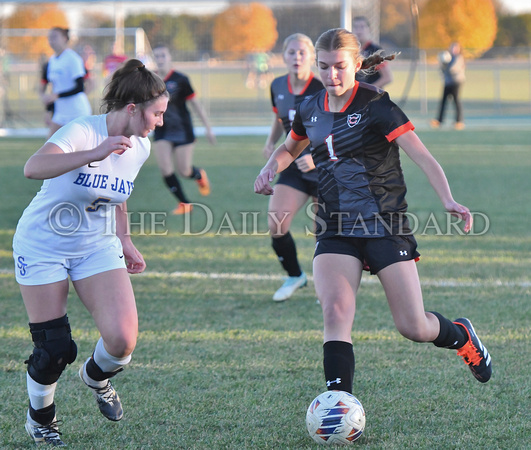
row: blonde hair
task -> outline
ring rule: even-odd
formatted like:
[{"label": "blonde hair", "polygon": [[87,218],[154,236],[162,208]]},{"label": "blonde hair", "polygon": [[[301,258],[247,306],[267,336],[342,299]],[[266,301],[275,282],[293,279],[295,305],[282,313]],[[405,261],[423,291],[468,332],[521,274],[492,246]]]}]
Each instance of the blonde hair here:
[{"label": "blonde hair", "polygon": [[285,38],[284,42],[283,43],[283,54],[287,49],[288,45],[293,41],[297,41],[306,44],[312,55],[315,55],[315,48],[312,40],[307,35],[300,33],[294,33]]},{"label": "blonde hair", "polygon": [[362,56],[359,41],[355,35],[347,30],[342,28],[336,28],[325,31],[318,39],[315,46],[317,55],[319,51],[331,51],[344,50],[351,53],[352,58],[355,63],[362,62],[361,69],[368,73],[374,72],[376,66],[387,60],[393,60],[397,56],[396,52],[384,57],[382,49],[365,58]]}]

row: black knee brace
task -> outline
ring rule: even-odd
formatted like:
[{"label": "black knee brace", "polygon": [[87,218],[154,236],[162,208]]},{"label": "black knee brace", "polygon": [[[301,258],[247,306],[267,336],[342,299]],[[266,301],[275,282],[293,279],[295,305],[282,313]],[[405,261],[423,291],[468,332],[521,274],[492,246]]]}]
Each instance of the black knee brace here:
[{"label": "black knee brace", "polygon": [[95,363],[93,355],[86,364],[86,372],[88,376],[92,379],[96,381],[103,381],[113,377],[120,372],[123,371],[123,367],[113,372],[103,372],[102,369]]},{"label": "black knee brace", "polygon": [[75,361],[77,354],[77,347],[71,336],[71,329],[66,315],[58,319],[40,323],[31,323],[29,324],[34,346],[33,352],[25,363],[28,364],[28,372],[32,379],[41,384],[48,385],[55,383],[57,381],[67,365]]}]

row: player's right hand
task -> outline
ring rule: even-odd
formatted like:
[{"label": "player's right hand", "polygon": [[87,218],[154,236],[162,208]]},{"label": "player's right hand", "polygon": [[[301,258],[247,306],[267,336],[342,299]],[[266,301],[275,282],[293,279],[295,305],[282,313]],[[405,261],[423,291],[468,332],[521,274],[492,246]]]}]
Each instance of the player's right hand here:
[{"label": "player's right hand", "polygon": [[255,193],[259,194],[268,195],[272,195],[274,192],[273,186],[272,188],[271,183],[273,181],[275,176],[275,172],[270,169],[266,169],[261,172],[256,179],[254,185],[254,189]]}]

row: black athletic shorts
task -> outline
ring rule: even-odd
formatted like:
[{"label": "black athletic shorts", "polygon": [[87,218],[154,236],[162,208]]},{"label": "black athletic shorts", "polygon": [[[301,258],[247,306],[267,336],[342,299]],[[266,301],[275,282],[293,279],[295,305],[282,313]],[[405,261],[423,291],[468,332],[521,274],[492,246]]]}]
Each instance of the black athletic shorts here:
[{"label": "black athletic shorts", "polygon": [[368,266],[371,274],[375,274],[384,268],[397,262],[404,261],[413,260],[417,261],[421,255],[417,251],[417,243],[413,235],[395,235],[376,238],[371,238],[343,237],[339,236],[326,238],[317,241],[314,256],[327,253],[350,255],[360,260],[364,266]]},{"label": "black athletic shorts", "polygon": [[318,183],[316,178],[313,173],[305,174],[296,168],[293,168],[291,165],[280,173],[276,184],[283,184],[294,188],[310,196],[318,198]]}]

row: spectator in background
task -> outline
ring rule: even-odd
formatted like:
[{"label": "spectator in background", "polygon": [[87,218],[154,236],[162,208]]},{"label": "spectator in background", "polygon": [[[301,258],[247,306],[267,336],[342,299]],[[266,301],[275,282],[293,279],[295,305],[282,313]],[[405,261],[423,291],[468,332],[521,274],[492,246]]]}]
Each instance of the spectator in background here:
[{"label": "spectator in background", "polygon": [[94,72],[94,68],[96,63],[96,54],[94,50],[91,45],[86,44],[83,47],[81,55],[83,60],[86,73],[84,79],[84,90],[87,95],[94,90],[95,86]]},{"label": "spectator in background", "polygon": [[454,129],[459,130],[464,129],[462,106],[459,96],[460,89],[465,80],[465,62],[461,51],[461,47],[459,43],[453,42],[449,48],[449,50],[441,52],[438,56],[440,67],[444,81],[443,95],[440,104],[438,119],[433,119],[430,123],[433,128],[439,128],[442,122],[443,122],[447,99],[452,96],[455,105],[456,115]]},{"label": "spectator in background", "polygon": [[[356,16],[353,21],[353,31],[360,43],[362,56],[366,58],[374,53],[383,52],[382,47],[371,41],[371,31],[369,22],[367,18],[363,16]],[[356,73],[356,80],[370,84],[382,88],[393,81],[392,73],[387,62],[385,61],[375,68],[374,72],[366,74],[360,72]]]},{"label": "spectator in background", "polygon": [[103,75],[105,80],[107,80],[105,84],[107,84],[107,82],[115,71],[129,58],[123,53],[123,51],[115,40],[112,46],[111,53],[104,58],[103,67]]},{"label": "spectator in background", "polygon": [[[54,50],[54,54],[49,60],[45,72],[43,69],[41,84],[39,92],[42,103],[48,108],[53,104],[53,115],[51,119],[49,137],[65,124],[78,117],[91,114],[91,108],[88,98],[84,91],[84,78],[86,74],[83,59],[75,51],[68,47],[69,43],[69,30],[54,26],[49,32],[48,39],[50,47]],[[52,92],[48,93],[47,88],[50,83],[52,87]]]}]

